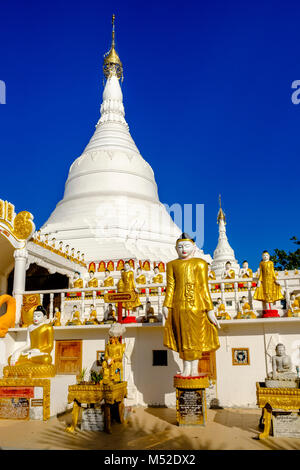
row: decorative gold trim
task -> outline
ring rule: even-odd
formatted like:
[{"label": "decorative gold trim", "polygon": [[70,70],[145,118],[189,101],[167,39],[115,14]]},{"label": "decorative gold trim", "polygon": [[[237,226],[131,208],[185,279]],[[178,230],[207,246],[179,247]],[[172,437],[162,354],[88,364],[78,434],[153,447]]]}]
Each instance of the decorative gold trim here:
[{"label": "decorative gold trim", "polygon": [[201,389],[209,387],[209,380],[208,376],[198,377],[186,377],[174,376],[174,386],[175,388],[194,389]]},{"label": "decorative gold trim", "polygon": [[47,365],[27,366],[23,365],[9,366],[4,367],[3,371],[3,375],[5,378],[10,377],[14,377],[14,378],[18,377],[37,378],[43,378],[54,377],[56,374],[56,366],[52,364],[51,365]]}]

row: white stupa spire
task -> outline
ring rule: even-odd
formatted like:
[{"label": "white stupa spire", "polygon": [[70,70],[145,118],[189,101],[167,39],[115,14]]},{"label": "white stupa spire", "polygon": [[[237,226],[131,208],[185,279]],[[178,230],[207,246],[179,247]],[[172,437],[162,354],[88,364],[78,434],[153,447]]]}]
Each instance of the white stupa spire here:
[{"label": "white stupa spire", "polygon": [[157,188],[152,167],[144,160],[130,134],[126,120],[120,81],[123,77],[123,66],[115,49],[114,18],[111,50],[104,57],[103,71],[106,80],[101,108],[101,114],[94,133],[82,154],[71,165],[65,187],[64,197],[58,204],[46,223],[42,227],[41,232],[69,244],[84,253],[86,262],[105,259],[132,258],[137,252],[139,259],[157,260],[157,255],[164,262],[176,257],[175,243],[182,230],[175,224],[164,206],[159,200]]},{"label": "white stupa spire", "polygon": [[214,252],[212,266],[211,264],[211,269],[215,272],[217,277],[221,274],[225,267],[225,263],[229,260],[231,264],[231,268],[235,270],[238,275],[239,269],[239,265],[235,257],[234,251],[230,245],[227,237],[226,230],[226,218],[221,206],[221,196],[219,196],[219,200],[220,206],[217,218],[217,222],[219,226],[219,237],[217,246]]}]

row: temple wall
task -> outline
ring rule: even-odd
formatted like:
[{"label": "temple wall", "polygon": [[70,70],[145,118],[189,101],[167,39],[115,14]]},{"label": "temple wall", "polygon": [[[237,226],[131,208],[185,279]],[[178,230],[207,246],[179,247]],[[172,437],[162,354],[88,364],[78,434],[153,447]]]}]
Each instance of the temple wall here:
[{"label": "temple wall", "polygon": [[[281,342],[286,346],[286,350],[293,360],[299,359],[300,331],[300,319],[296,318],[242,320],[222,321],[219,333],[220,343],[220,348],[216,353],[216,380],[209,390],[209,396],[214,398],[215,403],[223,407],[256,407],[256,382],[264,381],[267,373],[271,368],[271,362],[266,357],[266,349],[272,356],[276,343]],[[124,358],[124,378],[128,383],[128,395],[126,401],[126,405],[157,406],[175,407],[175,391],[173,387],[173,376],[181,369],[181,361],[176,353],[166,349],[163,345],[163,328],[161,324],[152,325],[132,324],[126,326],[126,331],[123,338],[126,343],[126,352]],[[82,340],[82,367],[90,370],[96,359],[96,351],[105,349],[105,344],[108,338],[109,325],[87,327],[61,327],[55,328],[55,342],[61,340]],[[68,385],[76,383],[76,375],[57,375],[51,382],[51,416],[59,413],[70,407],[67,403]],[[26,329],[11,329],[5,338],[6,358],[18,347],[25,343],[26,335]],[[232,348],[249,348],[249,365],[232,365]],[[168,365],[153,365],[153,350],[166,351]],[[54,363],[55,359],[55,346],[52,353]]]}]

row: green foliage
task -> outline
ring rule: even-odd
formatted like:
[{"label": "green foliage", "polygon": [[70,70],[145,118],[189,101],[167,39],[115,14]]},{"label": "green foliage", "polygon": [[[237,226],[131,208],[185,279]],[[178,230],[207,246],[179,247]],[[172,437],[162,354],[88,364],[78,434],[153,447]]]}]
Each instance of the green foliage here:
[{"label": "green foliage", "polygon": [[[288,252],[288,254],[285,250],[275,249],[273,253],[276,253],[269,258],[274,262],[274,266],[276,270],[291,270],[300,268],[300,248],[298,248],[293,252]],[[295,245],[300,245],[300,241],[294,236],[289,240],[292,240]]]},{"label": "green foliage", "polygon": [[91,373],[91,381],[97,384],[98,382],[99,384],[102,379],[103,378],[101,373],[98,374],[97,372],[93,371]]}]

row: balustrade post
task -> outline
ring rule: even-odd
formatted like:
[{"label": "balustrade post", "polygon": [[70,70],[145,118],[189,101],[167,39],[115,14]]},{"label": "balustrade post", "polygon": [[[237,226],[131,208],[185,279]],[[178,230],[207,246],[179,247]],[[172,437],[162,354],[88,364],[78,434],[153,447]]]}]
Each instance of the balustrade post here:
[{"label": "balustrade post", "polygon": [[49,314],[49,318],[51,322],[53,319],[53,308],[54,294],[52,293],[50,293],[50,299]]},{"label": "balustrade post", "polygon": [[65,293],[61,293],[61,303],[60,307],[61,317],[61,323],[63,323],[65,312]]},{"label": "balustrade post", "polygon": [[85,292],[81,292],[81,320],[83,324],[85,319],[85,317],[84,319],[85,309]]}]

